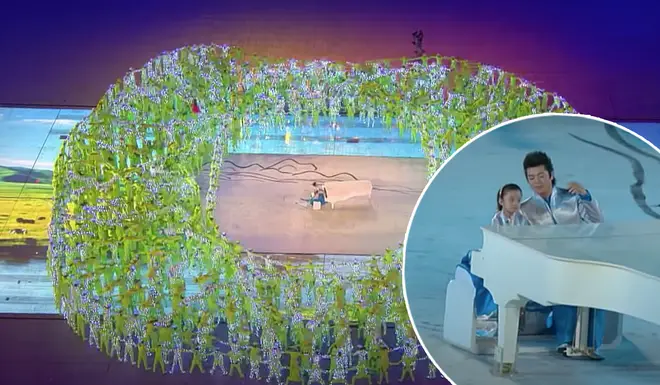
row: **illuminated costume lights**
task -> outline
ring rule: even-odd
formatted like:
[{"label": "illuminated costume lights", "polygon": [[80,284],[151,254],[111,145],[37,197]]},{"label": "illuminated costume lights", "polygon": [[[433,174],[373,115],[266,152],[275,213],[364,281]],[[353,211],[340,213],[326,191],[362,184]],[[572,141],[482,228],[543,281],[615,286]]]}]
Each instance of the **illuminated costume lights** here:
[{"label": "illuminated costume lights", "polygon": [[[564,100],[496,68],[443,57],[424,58],[413,63],[403,59],[399,68],[385,62],[361,64],[279,61],[249,57],[237,49],[224,46],[199,46],[180,49],[157,57],[140,70],[132,71],[109,89],[91,114],[73,129],[63,145],[54,168],[54,200],[48,264],[58,307],[74,331],[108,353],[148,369],[184,373],[184,356],[191,358],[189,371],[206,370],[204,364],[213,361],[211,370],[244,377],[241,365],[265,366],[266,379],[283,381],[281,357],[290,351],[288,328],[298,329],[300,375],[318,382],[322,372],[334,383],[346,383],[353,368],[348,364],[356,350],[349,339],[337,343],[351,327],[347,319],[357,323],[361,336],[372,336],[386,321],[397,324],[397,345],[389,350],[403,355],[404,376],[413,376],[419,348],[411,332],[400,284],[402,259],[400,247],[365,262],[317,266],[294,266],[249,253],[221,233],[212,219],[223,157],[248,134],[246,127],[282,125],[288,117],[300,123],[309,115],[315,123],[321,115],[334,119],[342,112],[372,122],[381,118],[387,127],[410,128],[426,154],[430,176],[450,153],[480,132],[500,122],[536,112],[574,112]],[[382,352],[367,348],[357,366],[388,381]],[[202,200],[195,178],[210,160],[210,187]],[[219,340],[214,331],[221,322],[227,323],[228,339]],[[249,339],[259,333],[259,352]],[[321,346],[335,344],[329,352]],[[304,331],[306,322],[314,325]],[[205,321],[197,323],[199,313]]]}]

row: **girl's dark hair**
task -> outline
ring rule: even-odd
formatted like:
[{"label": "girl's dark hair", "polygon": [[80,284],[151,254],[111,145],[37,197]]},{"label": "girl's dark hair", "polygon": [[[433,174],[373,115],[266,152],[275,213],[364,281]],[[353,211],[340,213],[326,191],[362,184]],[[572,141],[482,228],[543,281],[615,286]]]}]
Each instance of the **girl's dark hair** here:
[{"label": "girl's dark hair", "polygon": [[500,200],[507,192],[512,191],[519,191],[522,195],[522,190],[518,185],[513,183],[509,183],[501,187],[498,192],[496,201],[497,205],[497,211],[501,211],[504,207],[500,204]]}]

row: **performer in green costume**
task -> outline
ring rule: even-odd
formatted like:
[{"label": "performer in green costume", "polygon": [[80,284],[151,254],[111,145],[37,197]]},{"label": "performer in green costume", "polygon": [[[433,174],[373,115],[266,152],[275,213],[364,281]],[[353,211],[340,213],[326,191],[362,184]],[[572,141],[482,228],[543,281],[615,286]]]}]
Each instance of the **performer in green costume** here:
[{"label": "performer in green costume", "polygon": [[300,362],[303,358],[300,354],[302,353],[292,350],[286,352],[289,356],[288,368],[288,373],[285,381],[285,385],[288,385],[292,382],[299,383],[303,383],[302,373],[301,369]]}]

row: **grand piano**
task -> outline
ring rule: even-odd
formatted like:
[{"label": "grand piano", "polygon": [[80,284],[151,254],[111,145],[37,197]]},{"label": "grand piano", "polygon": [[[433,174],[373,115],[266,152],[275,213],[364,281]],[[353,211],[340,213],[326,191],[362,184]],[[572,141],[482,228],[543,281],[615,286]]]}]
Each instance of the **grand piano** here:
[{"label": "grand piano", "polygon": [[[632,316],[660,326],[660,306],[651,305],[660,293],[660,221],[630,223],[503,227],[483,227],[483,248],[472,253],[471,269],[473,274],[481,277],[498,305],[497,340],[494,350],[496,371],[502,374],[513,373],[517,354],[520,311],[529,300],[545,306],[564,304],[578,307],[578,325],[573,346],[568,349],[568,355],[580,355],[587,350],[587,333],[589,325],[589,309],[594,308]],[[469,317],[474,318],[472,302],[468,300],[472,294],[464,289],[467,285],[466,275],[457,269],[457,275],[448,288],[445,316],[445,337],[451,343],[475,350],[474,321],[468,322]]]}]

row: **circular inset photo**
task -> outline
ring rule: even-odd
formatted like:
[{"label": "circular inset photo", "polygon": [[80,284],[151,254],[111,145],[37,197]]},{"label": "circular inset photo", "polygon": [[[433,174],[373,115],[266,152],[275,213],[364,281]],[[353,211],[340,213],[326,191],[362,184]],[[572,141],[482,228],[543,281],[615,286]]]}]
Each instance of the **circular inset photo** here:
[{"label": "circular inset photo", "polygon": [[476,137],[447,160],[427,185],[411,218],[404,247],[404,289],[409,312],[422,346],[447,378],[458,385],[491,384],[656,384],[660,375],[660,309],[657,302],[660,285],[660,156],[658,148],[641,136],[617,124],[589,116],[560,114],[542,114],[510,121]]}]

